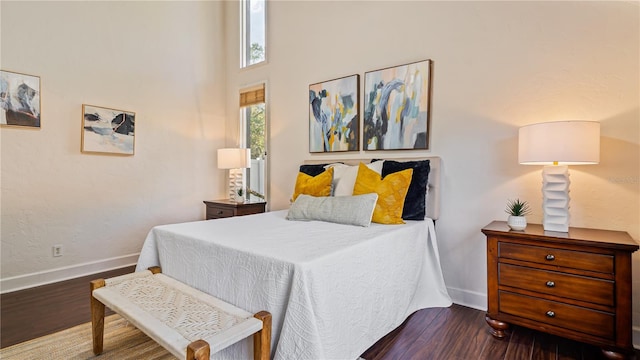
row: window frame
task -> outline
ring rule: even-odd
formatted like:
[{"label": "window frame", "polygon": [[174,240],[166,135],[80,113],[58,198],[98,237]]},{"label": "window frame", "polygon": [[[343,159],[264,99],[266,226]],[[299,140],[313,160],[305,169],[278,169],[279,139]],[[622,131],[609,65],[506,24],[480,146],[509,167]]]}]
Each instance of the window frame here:
[{"label": "window frame", "polygon": [[[267,82],[263,81],[252,85],[240,88],[238,94],[239,103],[238,112],[239,117],[238,122],[238,145],[244,147],[251,148],[249,131],[247,131],[249,118],[247,116],[251,106],[262,104],[264,107],[264,149],[263,153],[264,165],[264,179],[263,177],[265,202],[269,205],[270,189],[270,171],[269,148],[270,144],[269,140],[270,136],[269,125],[269,116],[267,100]],[[251,180],[251,169],[244,169],[243,174],[245,186],[250,186]],[[260,189],[251,189],[257,191]]]},{"label": "window frame", "polygon": [[250,0],[241,0],[240,5],[240,69],[245,69],[267,64],[268,58],[268,33],[267,29],[268,13],[268,1],[264,0],[264,30],[264,60],[251,64],[249,64],[251,51],[251,33],[250,28],[251,24],[250,7]]}]

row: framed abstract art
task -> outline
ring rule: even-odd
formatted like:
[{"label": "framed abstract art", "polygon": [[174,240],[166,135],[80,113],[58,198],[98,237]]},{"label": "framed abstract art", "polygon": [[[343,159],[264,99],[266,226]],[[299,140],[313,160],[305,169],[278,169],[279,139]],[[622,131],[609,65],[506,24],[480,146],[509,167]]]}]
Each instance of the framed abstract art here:
[{"label": "framed abstract art", "polygon": [[40,108],[41,104],[40,97],[40,77],[36,76],[13,72],[0,70],[0,125],[17,126],[28,128],[40,128],[41,115]]},{"label": "framed abstract art", "polygon": [[363,145],[365,150],[429,149],[429,135],[431,84],[431,59],[373,71],[365,73],[364,86],[364,114]]},{"label": "framed abstract art", "polygon": [[360,78],[358,74],[310,85],[309,90],[309,153],[325,152],[359,151],[359,90]]},{"label": "framed abstract art", "polygon": [[117,155],[134,155],[135,131],[135,113],[133,112],[84,104],[82,107],[82,132],[81,151],[84,153],[95,153]]}]

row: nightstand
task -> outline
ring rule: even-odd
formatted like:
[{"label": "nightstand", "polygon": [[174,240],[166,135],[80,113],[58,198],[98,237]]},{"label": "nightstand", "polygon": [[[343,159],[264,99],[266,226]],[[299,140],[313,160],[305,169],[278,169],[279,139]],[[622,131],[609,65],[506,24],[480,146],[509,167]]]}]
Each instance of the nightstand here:
[{"label": "nightstand", "polygon": [[206,206],[206,220],[230,217],[239,216],[262,213],[265,211],[266,202],[253,202],[237,203],[231,200],[215,200],[211,201],[203,201]]},{"label": "nightstand", "polygon": [[524,231],[511,231],[505,221],[494,221],[481,230],[487,237],[487,260],[488,308],[486,320],[494,337],[503,338],[510,323],[601,347],[606,358],[617,359],[633,354],[632,335],[632,287],[631,254],[640,247],[626,232],[579,228],[569,228],[569,233],[545,232],[540,224],[529,224]]}]

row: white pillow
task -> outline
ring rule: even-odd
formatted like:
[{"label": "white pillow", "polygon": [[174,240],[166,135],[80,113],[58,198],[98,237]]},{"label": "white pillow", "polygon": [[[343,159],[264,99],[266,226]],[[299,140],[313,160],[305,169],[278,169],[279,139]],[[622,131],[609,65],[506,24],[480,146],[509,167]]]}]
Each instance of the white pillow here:
[{"label": "white pillow", "polygon": [[374,209],[379,195],[375,193],[352,196],[324,197],[315,197],[304,194],[299,195],[289,209],[287,216],[287,220],[316,220],[349,225],[354,225],[366,227],[370,225]]},{"label": "white pillow", "polygon": [[[351,166],[339,163],[326,165],[327,169],[333,166],[334,170],[332,186],[333,188],[333,196],[349,196],[353,195],[353,189],[356,181],[358,170],[358,165]],[[381,174],[384,161],[377,161],[365,165],[369,168],[379,174]]]}]

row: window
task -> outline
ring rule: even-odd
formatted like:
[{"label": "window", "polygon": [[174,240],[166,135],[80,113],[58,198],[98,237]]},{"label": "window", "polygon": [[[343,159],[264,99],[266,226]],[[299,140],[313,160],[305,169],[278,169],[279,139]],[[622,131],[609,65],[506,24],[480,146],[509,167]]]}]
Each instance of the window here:
[{"label": "window", "polygon": [[245,182],[250,190],[249,195],[250,200],[266,199],[267,191],[266,177],[267,171],[267,145],[265,91],[264,83],[258,86],[240,91],[240,146],[251,149],[251,167],[245,170]]},{"label": "window", "polygon": [[241,66],[242,68],[262,62],[266,60],[265,54],[266,50],[265,32],[266,26],[266,0],[241,0],[241,47],[242,51],[241,58]]}]

